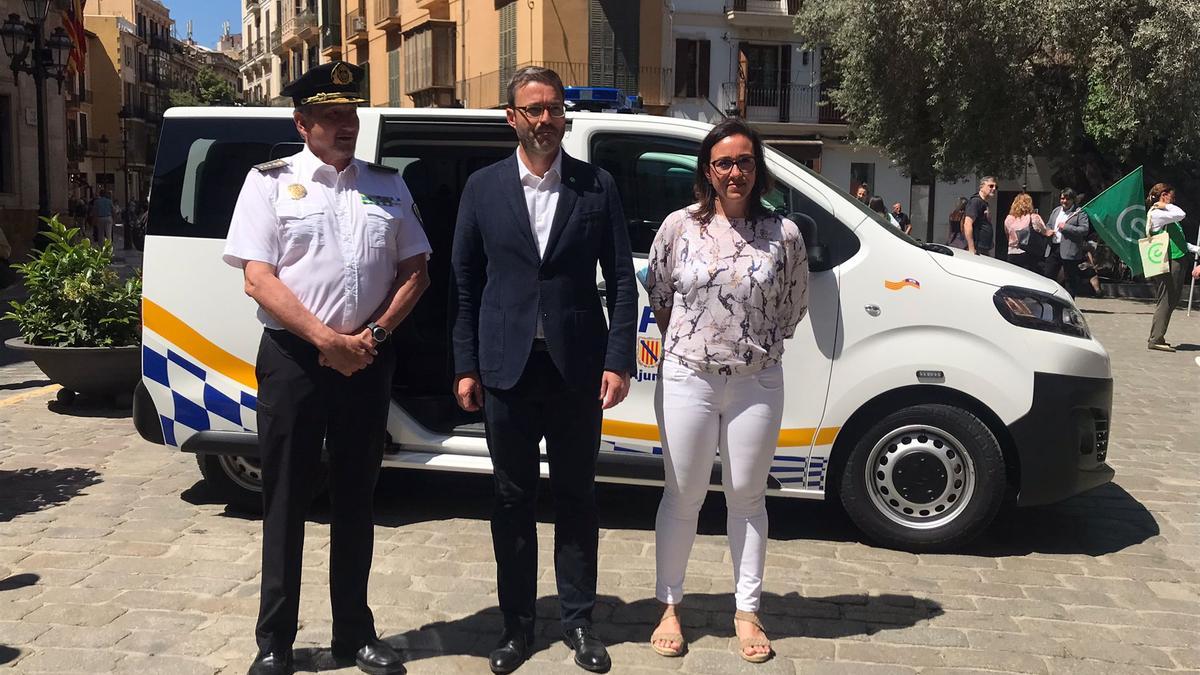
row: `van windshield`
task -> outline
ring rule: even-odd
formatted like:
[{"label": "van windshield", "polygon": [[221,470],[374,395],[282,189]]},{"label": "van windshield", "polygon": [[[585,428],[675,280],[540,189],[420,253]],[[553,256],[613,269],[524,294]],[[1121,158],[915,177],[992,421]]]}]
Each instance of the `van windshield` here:
[{"label": "van windshield", "polygon": [[882,227],[891,234],[911,245],[921,247],[921,242],[904,233],[892,225],[886,217],[872,210],[866,205],[854,198],[839,186],[827,178],[785,154],[777,151],[769,150],[773,159],[789,164],[824,185],[835,195],[856,208],[870,221]]},{"label": "van windshield", "polygon": [[147,220],[147,234],[207,238],[224,238],[238,197],[247,174],[255,164],[292,155],[301,150],[303,145],[291,117],[264,119],[199,118],[167,118],[164,124],[156,159]]}]

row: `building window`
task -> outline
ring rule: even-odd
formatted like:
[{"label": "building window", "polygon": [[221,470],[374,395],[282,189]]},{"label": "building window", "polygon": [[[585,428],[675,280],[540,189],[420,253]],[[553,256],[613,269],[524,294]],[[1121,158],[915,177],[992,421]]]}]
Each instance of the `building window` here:
[{"label": "building window", "polygon": [[516,2],[510,2],[502,7],[500,11],[499,32],[499,84],[500,90],[499,97],[501,101],[507,102],[507,87],[516,69],[516,50],[517,38],[516,15]]},{"label": "building window", "polygon": [[88,143],[89,135],[88,114],[80,112],[79,115],[79,130],[81,142],[85,144]]},{"label": "building window", "polygon": [[[404,51],[405,89],[417,107],[446,106],[453,102],[450,92],[454,85],[454,26],[446,23],[429,23],[405,35],[403,46]],[[446,94],[440,96],[432,90],[444,89]]]},{"label": "building window", "polygon": [[682,98],[705,98],[709,97],[710,61],[710,42],[705,40],[676,39],[675,75],[675,96]]},{"label": "building window", "polygon": [[639,57],[638,46],[640,30],[639,12],[629,10],[621,0],[589,0],[589,62],[588,85],[618,88],[627,95],[638,94],[638,73]]},{"label": "building window", "polygon": [[855,194],[859,186],[866,185],[868,192],[868,196],[874,194],[875,188],[875,167],[874,163],[851,163],[850,168],[850,187],[849,191],[851,195]]}]

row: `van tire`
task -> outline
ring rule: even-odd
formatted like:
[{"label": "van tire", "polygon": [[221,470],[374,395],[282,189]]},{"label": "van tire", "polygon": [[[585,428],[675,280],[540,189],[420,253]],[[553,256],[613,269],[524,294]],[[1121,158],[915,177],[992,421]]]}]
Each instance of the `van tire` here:
[{"label": "van tire", "polygon": [[[256,458],[227,455],[198,454],[197,461],[200,471],[208,487],[215,493],[218,500],[239,511],[258,515],[263,512],[260,460]],[[322,462],[320,466],[319,474],[314,481],[313,500],[326,493],[328,486],[328,466]]]},{"label": "van tire", "polygon": [[893,412],[871,427],[857,442],[840,475],[840,497],[847,514],[871,540],[888,547],[917,552],[957,549],[981,533],[993,520],[1002,504],[1006,489],[1004,456],[994,435],[980,419],[967,410],[944,404],[919,404]]}]

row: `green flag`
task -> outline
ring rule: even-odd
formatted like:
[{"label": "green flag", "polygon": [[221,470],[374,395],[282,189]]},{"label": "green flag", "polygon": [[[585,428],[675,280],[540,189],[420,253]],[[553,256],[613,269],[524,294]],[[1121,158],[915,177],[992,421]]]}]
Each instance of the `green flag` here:
[{"label": "green flag", "polygon": [[1139,167],[1122,179],[1102,192],[1083,207],[1096,231],[1107,245],[1129,266],[1136,277],[1143,273],[1138,247],[1138,240],[1147,236],[1146,229],[1146,211],[1142,167]]}]

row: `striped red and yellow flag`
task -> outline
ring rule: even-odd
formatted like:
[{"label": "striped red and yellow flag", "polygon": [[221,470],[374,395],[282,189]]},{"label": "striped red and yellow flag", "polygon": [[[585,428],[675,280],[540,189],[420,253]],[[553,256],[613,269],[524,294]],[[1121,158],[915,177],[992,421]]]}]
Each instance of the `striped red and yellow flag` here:
[{"label": "striped red and yellow flag", "polygon": [[68,73],[83,75],[86,67],[87,40],[84,25],[84,7],[87,0],[70,0],[68,7],[63,11],[62,22],[65,30],[73,43],[68,64]]}]

